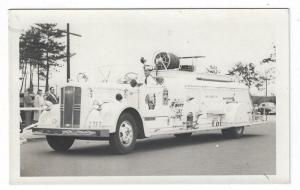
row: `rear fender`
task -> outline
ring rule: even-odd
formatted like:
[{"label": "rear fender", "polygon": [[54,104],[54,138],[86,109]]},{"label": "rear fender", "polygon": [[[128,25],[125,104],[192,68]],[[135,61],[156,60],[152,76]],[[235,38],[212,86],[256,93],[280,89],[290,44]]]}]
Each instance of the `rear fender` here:
[{"label": "rear fender", "polygon": [[242,103],[229,103],[225,105],[224,109],[225,115],[223,121],[225,123],[247,123],[251,121],[251,108],[248,104]]}]

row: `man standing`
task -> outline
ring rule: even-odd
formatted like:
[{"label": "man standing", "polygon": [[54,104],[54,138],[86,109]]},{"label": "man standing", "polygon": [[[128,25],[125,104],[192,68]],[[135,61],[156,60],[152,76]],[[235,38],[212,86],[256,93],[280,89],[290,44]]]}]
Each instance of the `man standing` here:
[{"label": "man standing", "polygon": [[155,79],[151,74],[151,71],[148,67],[147,69],[147,65],[145,65],[146,61],[143,57],[140,59],[141,63],[145,66],[143,68],[145,77],[144,83],[147,85],[156,85],[157,83]]},{"label": "man standing", "polygon": [[[38,89],[37,94],[34,99],[34,107],[39,108],[41,108],[44,103],[44,99],[42,95],[42,90]],[[34,112],[34,116],[33,120],[35,124],[38,121],[41,111],[42,110],[35,110]]]},{"label": "man standing", "polygon": [[[28,88],[24,95],[24,107],[33,107],[33,101],[31,95],[32,90],[29,88]],[[25,125],[28,126],[32,123],[31,121],[32,117],[31,119],[32,115],[32,110],[26,110],[25,113]]]},{"label": "man standing", "polygon": [[54,87],[50,87],[50,91],[47,97],[46,96],[46,100],[51,102],[53,104],[58,104],[58,99],[56,95],[55,96],[55,92]]}]

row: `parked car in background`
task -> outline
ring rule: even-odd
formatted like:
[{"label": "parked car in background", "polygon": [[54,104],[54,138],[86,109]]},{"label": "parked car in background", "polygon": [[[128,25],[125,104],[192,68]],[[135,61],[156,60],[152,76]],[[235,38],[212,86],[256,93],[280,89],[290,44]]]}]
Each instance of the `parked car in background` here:
[{"label": "parked car in background", "polygon": [[274,103],[270,102],[264,102],[260,104],[258,108],[258,110],[261,114],[266,115],[276,114],[276,105]]}]

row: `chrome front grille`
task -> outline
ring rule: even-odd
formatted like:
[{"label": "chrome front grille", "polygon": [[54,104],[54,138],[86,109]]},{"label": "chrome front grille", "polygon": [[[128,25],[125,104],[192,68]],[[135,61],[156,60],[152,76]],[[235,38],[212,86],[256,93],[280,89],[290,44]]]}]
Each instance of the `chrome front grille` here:
[{"label": "chrome front grille", "polygon": [[60,114],[61,128],[79,128],[80,124],[80,120],[81,102],[81,87],[67,86],[62,88],[61,89],[61,95]]}]

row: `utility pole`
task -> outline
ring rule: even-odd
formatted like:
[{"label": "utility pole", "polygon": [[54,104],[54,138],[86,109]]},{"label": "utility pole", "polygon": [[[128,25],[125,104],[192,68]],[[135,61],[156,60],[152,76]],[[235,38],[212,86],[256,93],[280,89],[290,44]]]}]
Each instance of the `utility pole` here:
[{"label": "utility pole", "polygon": [[268,82],[268,81],[271,79],[266,77],[262,77],[260,78],[264,80],[266,84],[266,88],[265,95],[267,98],[267,94]]},{"label": "utility pole", "polygon": [[266,83],[266,91],[265,96],[267,97],[268,86],[268,82],[270,79],[271,78],[266,78],[264,79]]},{"label": "utility pole", "polygon": [[69,81],[70,77],[70,42],[69,27],[69,23],[67,23],[67,82]]},{"label": "utility pole", "polygon": [[67,39],[67,51],[66,49],[67,53],[66,51],[67,61],[67,82],[69,82],[70,78],[70,35],[73,35],[79,37],[83,37],[79,34],[71,33],[70,31],[70,27],[68,22],[67,24],[67,30],[65,31],[60,30],[61,32],[66,33]]},{"label": "utility pole", "polygon": [[267,97],[267,90],[268,84],[267,86],[268,82],[268,79],[265,79],[266,83],[266,92],[265,96]]}]

